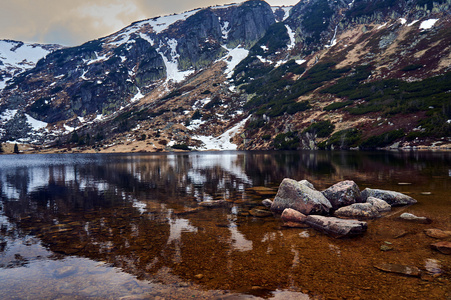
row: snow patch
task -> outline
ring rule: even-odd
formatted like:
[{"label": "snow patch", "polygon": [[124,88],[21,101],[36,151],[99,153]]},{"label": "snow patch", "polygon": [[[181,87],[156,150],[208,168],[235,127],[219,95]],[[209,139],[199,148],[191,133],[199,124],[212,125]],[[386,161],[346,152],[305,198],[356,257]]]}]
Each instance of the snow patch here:
[{"label": "snow patch", "polygon": [[224,24],[221,25],[222,37],[224,39],[228,39],[228,35],[231,29],[229,26],[230,26],[230,23],[227,21],[225,21]]},{"label": "snow patch", "polygon": [[399,20],[401,24],[401,25],[405,25],[407,21],[405,18],[399,18]]},{"label": "snow patch", "polygon": [[288,50],[290,50],[294,48],[295,44],[295,32],[287,25],[285,25],[286,28],[289,36],[290,38],[290,44],[288,44]]},{"label": "snow patch", "polygon": [[209,136],[193,136],[193,138],[201,141],[204,145],[195,149],[198,150],[237,150],[237,145],[230,142],[231,138],[232,138],[239,132],[246,122],[251,116],[243,120],[238,123],[233,127],[217,137]]},{"label": "snow patch", "polygon": [[14,117],[18,111],[19,110],[12,110],[6,109],[0,116],[0,121],[7,122],[13,118],[15,118]]},{"label": "snow patch", "polygon": [[387,22],[377,27],[377,31],[378,30],[386,26],[387,24]]},{"label": "snow patch", "polygon": [[409,27],[413,25],[418,22],[419,22],[419,20],[415,20],[413,21],[407,25]]},{"label": "snow patch", "polygon": [[129,101],[133,102],[131,103],[136,102],[142,99],[143,97],[144,99],[144,95],[141,92],[139,88],[138,87],[138,91],[136,95]]},{"label": "snow patch", "polygon": [[140,22],[137,25],[142,26],[146,24],[149,24],[157,34],[158,34],[165,30],[169,28],[169,26],[170,26],[178,21],[185,20],[189,17],[200,11],[200,9],[196,9],[191,11],[180,14],[177,14],[159,17]]},{"label": "snow patch", "polygon": [[177,83],[182,81],[188,76],[195,72],[193,71],[195,70],[179,71],[178,67],[178,63],[177,59],[181,56],[177,52],[176,48],[178,44],[177,40],[173,39],[167,40],[167,44],[170,48],[170,60],[161,52],[162,43],[160,40],[160,47],[156,50],[162,57],[166,67],[167,78],[166,80],[167,82],[172,81]]},{"label": "snow patch", "polygon": [[432,28],[439,19],[428,19],[428,20],[421,22],[420,27],[419,25],[419,29],[426,30]]},{"label": "snow patch", "polygon": [[273,6],[271,7],[274,14],[277,10],[282,9],[284,11],[284,15],[282,19],[282,21],[285,21],[289,16],[289,14],[293,6]]},{"label": "snow patch", "polygon": [[295,60],[295,62],[299,65],[301,65],[307,61],[303,59],[299,59],[301,60]]},{"label": "snow patch", "polygon": [[225,71],[227,78],[231,78],[232,77],[234,68],[244,59],[248,56],[249,52],[249,51],[239,46],[233,49],[225,48],[227,47],[223,46],[225,49],[229,51],[228,55],[220,60],[227,62],[227,67]]},{"label": "snow patch", "polygon": [[333,37],[330,41],[330,44],[325,46],[327,47],[325,48],[330,48],[336,45],[337,42],[336,37],[338,26],[337,24],[334,30],[334,33]]},{"label": "snow patch", "polygon": [[48,123],[37,120],[30,116],[31,115],[25,114],[25,116],[27,119],[28,124],[32,127],[33,130],[37,131],[39,130],[47,127]]}]

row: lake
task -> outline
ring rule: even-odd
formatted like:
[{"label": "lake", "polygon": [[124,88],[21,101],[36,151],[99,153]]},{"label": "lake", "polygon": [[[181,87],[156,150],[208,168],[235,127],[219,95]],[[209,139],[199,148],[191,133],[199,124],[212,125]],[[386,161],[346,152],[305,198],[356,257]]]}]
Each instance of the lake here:
[{"label": "lake", "polygon": [[[432,249],[429,245],[439,241],[424,234],[425,228],[451,229],[451,152],[348,152],[305,151],[301,152],[208,152],[139,154],[0,155],[0,299],[262,299],[451,299],[451,257]],[[342,180],[354,180],[362,190],[367,187],[393,190],[405,193],[418,200],[416,205],[394,208],[382,218],[368,221],[368,231],[362,236],[350,239],[335,239],[309,228],[284,228],[279,216],[258,217],[252,216],[252,209],[261,207],[261,200],[274,197],[280,182],[286,177],[298,180],[307,179],[320,191]],[[374,266],[383,263],[416,266],[422,270],[421,278],[380,271]],[[400,220],[399,216],[403,211],[430,218],[432,224],[421,224]],[[209,208],[199,206],[200,201],[225,200],[225,205]]]}]

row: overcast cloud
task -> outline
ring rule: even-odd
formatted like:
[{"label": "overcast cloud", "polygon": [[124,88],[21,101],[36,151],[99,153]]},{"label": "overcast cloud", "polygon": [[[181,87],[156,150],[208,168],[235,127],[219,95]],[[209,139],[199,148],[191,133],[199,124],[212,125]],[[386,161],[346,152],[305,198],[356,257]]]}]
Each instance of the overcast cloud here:
[{"label": "overcast cloud", "polygon": [[[47,43],[56,43],[69,46],[78,45],[87,41],[108,35],[119,30],[135,21],[173,13],[177,13],[201,7],[205,7],[243,1],[211,0],[165,0],[161,1],[151,0],[93,0],[2,0],[0,4],[0,39],[10,39],[28,42]],[[268,3],[272,5],[295,5],[300,0],[269,0]]]}]

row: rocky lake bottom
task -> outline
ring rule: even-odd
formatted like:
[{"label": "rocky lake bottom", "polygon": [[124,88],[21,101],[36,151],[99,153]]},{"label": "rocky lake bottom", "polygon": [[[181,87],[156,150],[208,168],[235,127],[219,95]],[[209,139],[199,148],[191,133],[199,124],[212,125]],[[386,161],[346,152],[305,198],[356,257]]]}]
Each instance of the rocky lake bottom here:
[{"label": "rocky lake bottom", "polygon": [[[335,152],[307,151],[303,152],[200,152],[173,154],[95,155],[0,155],[0,298],[7,299],[262,299],[451,299],[451,256],[430,246],[435,243],[451,241],[450,236],[432,237],[429,230],[451,231],[451,152]],[[364,234],[355,237],[337,239],[309,227],[291,228],[284,226],[279,214],[264,213],[263,199],[274,198],[283,178],[307,179],[320,191],[340,181],[353,179],[361,189],[378,188],[401,192],[417,200],[416,204],[393,208],[378,218],[366,220],[368,228]],[[399,218],[404,212],[427,218],[431,222],[420,222]],[[219,200],[221,205],[205,205]]]}]

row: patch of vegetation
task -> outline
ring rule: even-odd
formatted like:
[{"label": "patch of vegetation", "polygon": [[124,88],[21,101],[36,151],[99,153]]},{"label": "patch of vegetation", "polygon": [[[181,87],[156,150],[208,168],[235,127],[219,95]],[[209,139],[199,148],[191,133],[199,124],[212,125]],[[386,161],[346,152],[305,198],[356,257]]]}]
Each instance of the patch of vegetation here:
[{"label": "patch of vegetation", "polygon": [[305,129],[303,133],[309,133],[316,134],[317,137],[328,137],[334,131],[335,127],[330,121],[331,120],[325,120],[327,121],[322,121],[311,124],[310,126]]},{"label": "patch of vegetation", "polygon": [[273,143],[274,148],[278,150],[295,150],[299,148],[300,144],[300,138],[298,137],[297,132],[288,132],[286,133],[282,133],[277,135],[274,140]]},{"label": "patch of vegetation", "polygon": [[348,149],[352,147],[357,147],[361,139],[362,134],[358,129],[352,128],[350,129],[342,130],[337,132],[333,134],[325,144],[324,146],[330,149],[332,145],[334,148],[343,149]]},{"label": "patch of vegetation", "polygon": [[353,104],[353,101],[349,100],[347,101],[339,102],[335,102],[323,108],[324,111],[330,111],[342,108],[350,105]]},{"label": "patch of vegetation", "polygon": [[176,144],[170,147],[174,149],[185,150],[189,151],[191,150],[188,145],[187,145],[183,143],[184,144]]},{"label": "patch of vegetation", "polygon": [[388,146],[394,142],[396,140],[401,138],[405,136],[405,133],[403,129],[399,129],[380,134],[382,135],[373,136],[369,138],[360,144],[361,149],[374,149]]},{"label": "patch of vegetation", "polygon": [[271,135],[270,134],[266,134],[261,137],[263,141],[264,140],[267,141],[271,139]]},{"label": "patch of vegetation", "polygon": [[285,113],[292,114],[309,109],[310,105],[307,101],[297,102],[297,98],[308,93],[321,86],[323,82],[336,78],[349,71],[349,69],[334,69],[335,63],[319,63],[306,72],[299,80],[293,81],[290,76],[285,76],[292,71],[298,74],[305,69],[296,64],[295,60],[290,60],[289,62],[270,72],[265,76],[245,86],[244,89],[247,93],[256,95],[246,104],[245,108],[249,109],[259,115],[266,115],[272,117],[276,117]]},{"label": "patch of vegetation", "polygon": [[412,71],[419,69],[423,67],[423,65],[419,64],[413,64],[409,65],[401,69],[401,71],[407,72]]},{"label": "patch of vegetation", "polygon": [[311,5],[306,12],[303,18],[301,23],[307,31],[312,32],[312,37],[311,42],[315,41],[319,41],[321,32],[325,31],[328,27],[330,23],[330,19],[333,15],[334,11],[330,8],[327,0],[320,0]]},{"label": "patch of vegetation", "polygon": [[198,110],[196,110],[192,116],[191,119],[194,120],[201,119],[202,117],[202,115],[200,111]]}]

